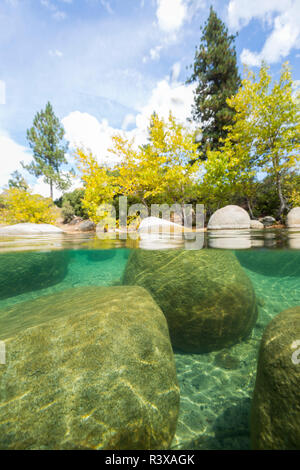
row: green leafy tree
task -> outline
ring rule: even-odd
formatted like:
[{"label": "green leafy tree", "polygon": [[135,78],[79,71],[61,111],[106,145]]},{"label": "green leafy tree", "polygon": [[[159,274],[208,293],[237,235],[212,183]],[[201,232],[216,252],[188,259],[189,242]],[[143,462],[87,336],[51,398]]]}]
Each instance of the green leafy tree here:
[{"label": "green leafy tree", "polygon": [[86,210],[85,209],[82,204],[84,197],[85,190],[82,188],[76,188],[74,191],[66,193],[58,199],[59,200],[54,201],[57,206],[61,208],[65,206],[69,207],[70,206],[73,208],[74,216],[83,217],[81,218],[88,219],[88,215]]},{"label": "green leafy tree", "polygon": [[220,139],[220,149],[213,151],[209,151],[206,163],[206,172],[204,180],[211,187],[223,191],[226,186],[231,190],[237,190],[247,197],[250,214],[251,212],[251,205],[256,196],[258,172],[270,176],[270,181],[274,181],[279,203],[278,214],[281,219],[288,206],[288,198],[284,189],[292,173],[299,173],[300,153],[300,124],[299,101],[293,92],[293,82],[290,69],[288,64],[284,64],[278,81],[272,82],[268,67],[263,63],[257,77],[250,71],[236,95],[226,102],[235,110],[234,123],[228,127],[228,136],[224,139]]},{"label": "green leafy tree", "polygon": [[228,106],[226,100],[237,93],[240,83],[234,41],[236,36],[232,35],[228,35],[228,31],[211,6],[209,17],[202,31],[203,33],[201,40],[200,47],[196,49],[192,75],[187,82],[197,84],[194,96],[193,115],[194,120],[201,123],[202,133],[202,137],[199,147],[202,150],[205,160],[206,156],[205,152],[208,147],[212,150],[219,148],[219,138],[226,138],[227,132],[224,128],[232,123],[234,114],[234,110]]},{"label": "green leafy tree", "polygon": [[[118,156],[121,162],[119,168],[119,187],[122,194],[139,198],[141,203],[148,208],[154,199],[158,201],[162,198],[163,202],[184,204],[190,198],[191,188],[201,165],[195,162],[197,158],[197,146],[195,142],[195,134],[176,121],[175,117],[170,113],[167,121],[161,119],[154,113],[150,119],[148,144],[138,148],[134,147],[134,142],[117,135],[113,137],[113,147],[110,151]],[[190,165],[192,160],[194,164]]]},{"label": "green leafy tree", "polygon": [[62,174],[60,170],[62,165],[67,163],[65,155],[69,145],[63,140],[65,132],[59,120],[55,115],[51,104],[48,102],[45,109],[37,113],[34,118],[33,125],[27,132],[27,139],[32,150],[34,159],[28,166],[22,163],[23,167],[36,177],[44,176],[44,181],[50,185],[50,195],[53,200],[53,186],[60,190],[66,190],[70,185],[70,174]]},{"label": "green leafy tree", "polygon": [[69,222],[73,219],[75,215],[75,211],[70,202],[68,200],[64,202],[62,208],[62,214],[64,219],[64,223],[68,223]]},{"label": "green leafy tree", "polygon": [[15,188],[20,189],[26,191],[30,188],[29,187],[26,181],[20,172],[16,170],[12,173],[10,178],[8,182],[8,187],[11,188]]}]

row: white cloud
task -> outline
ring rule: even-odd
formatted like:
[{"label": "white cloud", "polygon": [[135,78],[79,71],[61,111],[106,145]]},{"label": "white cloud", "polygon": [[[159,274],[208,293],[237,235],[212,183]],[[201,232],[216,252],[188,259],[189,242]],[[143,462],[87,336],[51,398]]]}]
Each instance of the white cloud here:
[{"label": "white cloud", "polygon": [[107,120],[103,120],[100,122],[93,116],[87,113],[83,113],[76,111],[71,113],[62,120],[66,132],[65,137],[70,143],[71,150],[77,147],[83,147],[91,150],[93,154],[97,156],[98,160],[101,164],[109,165],[109,166],[113,165],[116,161],[114,157],[108,154],[108,149],[111,145],[111,137],[117,130],[109,126]]},{"label": "white cloud", "polygon": [[[117,158],[107,150],[112,147],[112,136],[118,133],[130,139],[134,138],[137,146],[147,143],[149,119],[154,111],[161,117],[167,120],[170,109],[175,117],[184,124],[191,113],[191,107],[194,97],[193,96],[194,85],[183,85],[176,82],[170,83],[170,79],[164,79],[157,83],[146,105],[142,107],[135,118],[132,114],[126,116],[122,124],[122,129],[112,128],[105,119],[100,122],[93,116],[87,113],[82,113],[78,111],[72,112],[62,120],[64,126],[66,131],[66,138],[70,143],[71,149],[77,146],[86,148],[91,150],[101,164],[112,166],[117,162]],[[173,77],[177,79],[180,68],[176,63],[173,67]],[[128,126],[134,122],[135,126],[132,130],[127,131]]]},{"label": "white cloud", "polygon": [[171,33],[179,29],[182,25],[186,17],[187,13],[187,8],[185,0],[157,0],[157,9],[156,14],[159,26],[161,30],[167,33]]},{"label": "white cloud", "polygon": [[57,10],[57,11],[54,12],[52,16],[53,16],[53,18],[59,21],[65,19],[67,15],[66,14],[65,12]]},{"label": "white cloud", "polygon": [[108,13],[112,14],[114,13],[108,0],[100,0],[101,5],[106,9]]},{"label": "white cloud", "polygon": [[54,50],[49,50],[49,55],[52,57],[59,57],[59,58],[63,57],[63,53],[60,50],[56,49]]},{"label": "white cloud", "polygon": [[254,18],[259,18],[264,20],[268,22],[270,19],[270,15],[276,13],[282,13],[291,7],[294,0],[266,0],[254,1],[250,2],[249,0],[230,0],[228,7],[228,20],[230,28],[235,29],[240,29],[248,24]]},{"label": "white cloud", "polygon": [[161,51],[163,47],[162,45],[158,45],[158,46],[151,48],[149,52],[149,56],[144,56],[143,59],[143,63],[145,63],[149,61],[147,60],[158,60],[160,57],[160,51]]},{"label": "white cloud", "polygon": [[157,47],[151,49],[150,52],[150,58],[153,60],[159,59],[160,55],[160,50],[161,52],[162,47],[160,44],[159,46],[155,46]]},{"label": "white cloud", "polygon": [[161,30],[165,33],[169,34],[174,33],[180,29],[185,21],[189,21],[192,19],[199,9],[202,9],[206,7],[207,1],[205,0],[156,0],[157,7],[156,14],[159,26]]},{"label": "white cloud", "polygon": [[1,157],[0,176],[0,187],[3,188],[3,186],[7,184],[11,173],[18,169],[20,172],[22,169],[20,162],[23,161],[28,164],[31,161],[32,157],[30,150],[16,143],[7,133],[2,131],[0,134],[0,153]]},{"label": "white cloud", "polygon": [[130,125],[135,124],[136,120],[136,119],[135,115],[131,114],[127,114],[124,119],[121,128],[122,126],[122,130],[127,130],[127,129]]},{"label": "white cloud", "polygon": [[259,2],[249,2],[245,0],[230,0],[228,7],[228,18],[229,24],[232,29],[239,29],[247,25],[252,19],[256,18],[268,23],[268,26],[273,29],[267,38],[261,52],[254,52],[247,49],[242,50],[241,61],[251,66],[259,66],[263,59],[269,63],[275,63],[288,56],[293,48],[300,48],[300,4],[299,0],[262,0]]},{"label": "white cloud", "polygon": [[181,68],[180,62],[176,62],[172,67],[171,74],[171,83],[177,83],[178,79],[180,74]]},{"label": "white cloud", "polygon": [[[43,6],[51,12],[51,15],[54,19],[59,21],[65,19],[67,15],[66,14],[64,11],[59,10],[59,8],[49,0],[40,0],[41,5]],[[63,0],[64,3],[72,3],[72,1],[65,1]]]}]

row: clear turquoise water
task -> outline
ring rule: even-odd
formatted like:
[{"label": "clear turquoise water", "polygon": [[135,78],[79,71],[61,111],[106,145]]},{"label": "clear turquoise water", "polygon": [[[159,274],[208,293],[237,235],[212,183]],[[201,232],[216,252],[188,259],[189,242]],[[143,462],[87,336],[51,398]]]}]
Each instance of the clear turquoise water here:
[{"label": "clear turquoise water", "polygon": [[[80,250],[72,251],[66,250],[66,253],[70,256],[67,273],[62,281],[51,286],[36,290],[20,294],[15,296],[0,300],[0,309],[13,305],[17,303],[35,299],[41,296],[58,292],[68,289],[83,286],[109,286],[119,284],[123,272],[129,255],[129,249],[104,250]],[[0,256],[1,262],[1,256],[5,259],[5,253]]]},{"label": "clear turquoise water", "polygon": [[222,351],[198,355],[194,354],[188,355],[176,354],[177,373],[180,381],[181,395],[181,405],[179,421],[174,442],[174,448],[203,449],[250,449],[250,441],[249,420],[251,400],[255,382],[257,363],[257,358],[260,342],[264,329],[274,316],[286,309],[300,304],[300,252],[289,250],[277,250],[271,251],[249,250],[236,253],[244,264],[243,267],[253,284],[258,301],[259,314],[257,322],[249,339]]},{"label": "clear turquoise water", "polygon": [[[248,339],[230,348],[205,354],[185,354],[174,351],[181,396],[180,411],[176,434],[172,444],[172,449],[250,449],[249,430],[249,413],[256,372],[258,350],[261,337],[265,327],[275,315],[290,307],[300,305],[300,251],[286,248],[276,248],[270,249],[264,248],[234,251],[243,268],[251,280],[258,300],[259,315],[255,328]],[[2,313],[10,306],[49,294],[80,286],[110,286],[119,284],[130,253],[130,248],[124,246],[109,250],[89,249],[94,244],[88,241],[88,246],[83,249],[81,240],[75,248],[63,250],[69,257],[67,273],[61,281],[49,286],[15,295],[0,299],[0,326]],[[5,245],[6,251],[0,254],[0,264],[5,267],[5,259],[12,246]],[[48,252],[48,247],[38,251]]]}]

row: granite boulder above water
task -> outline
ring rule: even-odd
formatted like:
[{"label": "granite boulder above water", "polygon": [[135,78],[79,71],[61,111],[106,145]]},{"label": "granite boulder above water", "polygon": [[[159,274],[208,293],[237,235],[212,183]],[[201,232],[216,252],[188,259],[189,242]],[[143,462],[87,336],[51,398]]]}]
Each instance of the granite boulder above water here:
[{"label": "granite boulder above water", "polygon": [[0,235],[38,235],[45,234],[49,235],[52,234],[58,235],[56,234],[63,234],[63,231],[59,228],[53,225],[49,224],[22,223],[17,224],[5,226],[0,228]]},{"label": "granite boulder above water", "polygon": [[209,220],[207,228],[210,230],[241,229],[250,229],[250,218],[248,212],[239,206],[233,205],[228,205],[219,209],[213,213]]},{"label": "granite boulder above water", "polygon": [[256,381],[252,406],[251,419],[251,439],[253,449],[272,450],[300,450],[300,306],[283,311],[275,317],[267,327],[262,339],[259,355]]},{"label": "granite boulder above water", "polygon": [[136,250],[130,255],[123,278],[123,284],[141,286],[147,289],[161,308],[167,319],[173,346],[183,351],[198,353],[221,349],[238,342],[249,335],[256,321],[257,315],[257,308],[255,294],[252,284],[235,256],[233,252],[209,249],[210,250],[173,250],[151,251]]},{"label": "granite boulder above water", "polygon": [[179,392],[173,355],[167,324],[164,316],[147,291],[139,287],[85,287],[65,291],[11,307],[7,320],[20,316],[27,328],[20,331],[12,322],[10,329],[6,330],[6,365],[0,365],[0,449],[99,449],[129,450],[140,449],[169,449],[175,431],[179,409]]},{"label": "granite boulder above water", "polygon": [[263,222],[262,224],[259,220],[255,220],[255,219],[250,221],[250,228],[253,229],[257,230],[264,229],[264,227]]},{"label": "granite boulder above water", "polygon": [[300,229],[300,207],[295,207],[288,213],[287,218],[287,226],[290,228],[295,228]]}]

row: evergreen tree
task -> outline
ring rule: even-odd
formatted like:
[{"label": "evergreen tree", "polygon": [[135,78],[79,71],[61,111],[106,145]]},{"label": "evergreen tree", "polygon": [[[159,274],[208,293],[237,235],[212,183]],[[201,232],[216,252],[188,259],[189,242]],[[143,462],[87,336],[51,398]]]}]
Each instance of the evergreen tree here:
[{"label": "evergreen tree", "polygon": [[22,189],[20,190],[26,191],[30,188],[20,172],[16,170],[12,173],[10,178],[8,181],[8,187],[11,188]]},{"label": "evergreen tree", "polygon": [[225,138],[227,133],[224,127],[232,124],[232,120],[234,115],[234,110],[227,105],[226,99],[236,94],[240,85],[240,78],[238,72],[234,42],[235,36],[229,35],[226,27],[211,7],[209,17],[202,31],[203,33],[201,40],[200,47],[196,49],[194,64],[190,67],[194,70],[187,83],[197,82],[194,98],[193,113],[194,120],[201,123],[202,137],[199,143],[199,148],[203,153],[203,159],[206,159],[206,148],[213,150],[218,148],[220,138]]},{"label": "evergreen tree", "polygon": [[61,190],[66,190],[70,185],[70,178],[68,174],[62,175],[60,171],[61,166],[67,163],[65,156],[68,146],[63,140],[65,131],[59,120],[55,115],[51,104],[48,102],[44,111],[39,112],[34,116],[33,126],[27,132],[27,139],[32,150],[34,159],[29,165],[22,164],[23,167],[36,177],[44,175],[44,181],[50,185],[50,196],[53,200],[53,186]]}]

